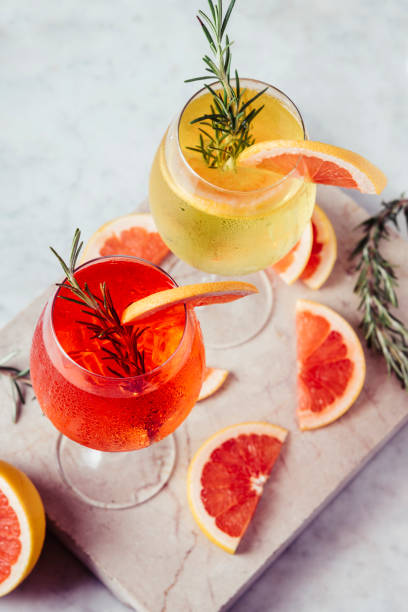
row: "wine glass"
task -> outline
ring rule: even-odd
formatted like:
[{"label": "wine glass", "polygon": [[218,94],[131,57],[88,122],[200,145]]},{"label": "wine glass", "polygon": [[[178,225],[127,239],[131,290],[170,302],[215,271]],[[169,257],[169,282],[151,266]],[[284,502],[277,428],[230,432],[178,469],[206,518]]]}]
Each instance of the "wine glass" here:
[{"label": "wine glass", "polygon": [[[249,303],[243,302],[232,310],[214,308],[203,313],[204,335],[210,346],[218,348],[238,345],[257,334],[269,318],[272,308],[272,290],[270,280],[263,270],[278,261],[296,244],[311,217],[315,201],[316,186],[303,180],[296,171],[296,166],[285,176],[263,169],[238,166],[234,169],[210,168],[196,148],[200,132],[193,120],[207,111],[211,104],[211,94],[204,87],[194,95],[170,124],[156,154],[151,171],[149,190],[150,207],[161,237],[177,258],[170,269],[177,280],[184,283],[208,280],[200,271],[226,278],[245,276],[245,280],[257,285],[261,293]],[[266,83],[250,79],[240,79],[240,87],[246,90],[248,98],[265,89],[258,101],[265,105],[253,122],[252,134],[256,142],[281,139],[303,140],[307,138],[303,120],[295,104],[281,91]],[[216,91],[222,86],[214,85]]]},{"label": "wine glass", "polygon": [[[143,362],[142,373],[127,375],[128,365],[110,357],[108,340],[93,337],[92,324],[79,303],[60,298],[74,295],[61,285],[47,303],[38,321],[33,338],[30,370],[34,391],[44,413],[61,433],[57,445],[57,458],[61,475],[66,484],[86,502],[99,507],[113,509],[131,507],[148,499],[162,488],[171,474],[175,458],[175,445],[172,433],[188,415],[199,395],[205,366],[204,349],[200,327],[193,309],[180,305],[156,314],[142,329],[134,329],[132,333],[137,342],[136,353]],[[75,278],[82,287],[85,283],[96,296],[101,282],[106,282],[115,307],[118,313],[135,300],[155,292],[176,286],[175,281],[159,267],[134,257],[115,256],[99,258],[86,263],[75,270]]]}]

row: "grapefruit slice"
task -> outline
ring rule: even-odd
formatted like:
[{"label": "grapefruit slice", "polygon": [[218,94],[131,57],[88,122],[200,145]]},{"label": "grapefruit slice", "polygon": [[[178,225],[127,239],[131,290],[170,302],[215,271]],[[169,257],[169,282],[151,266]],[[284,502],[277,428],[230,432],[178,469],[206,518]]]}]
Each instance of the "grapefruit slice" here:
[{"label": "grapefruit slice", "polygon": [[362,156],[346,149],[323,143],[311,141],[277,140],[259,142],[244,150],[238,158],[238,164],[244,166],[253,166],[273,171],[286,176],[296,168],[296,174],[309,182],[318,183],[356,189],[363,193],[378,194],[384,189],[387,180],[383,172]]},{"label": "grapefruit slice", "polygon": [[266,482],[275,463],[287,434],[287,430],[265,422],[249,422],[230,426],[219,431],[207,440],[196,453],[190,464],[187,479],[187,491],[190,508],[199,527],[209,539],[229,553],[234,553],[252,518]]},{"label": "grapefruit slice", "polygon": [[295,245],[284,257],[270,268],[276,273],[288,284],[292,284],[300,277],[308,262],[312,250],[313,238],[312,223],[309,221],[300,239]]},{"label": "grapefruit slice", "polygon": [[306,265],[299,278],[310,288],[316,290],[322,286],[329,276],[334,266],[337,255],[337,241],[335,231],[329,219],[323,210],[316,204],[313,213],[311,222],[313,235],[313,243],[310,256]]},{"label": "grapefruit slice", "polygon": [[200,401],[214,394],[224,383],[228,376],[229,371],[224,369],[212,368],[207,367],[204,374],[204,378],[200,393],[197,401]]},{"label": "grapefruit slice", "polygon": [[22,472],[4,461],[0,461],[0,597],[15,589],[30,572],[37,561],[43,545],[45,534],[45,515],[43,505],[38,492],[29,478]]},{"label": "grapefruit slice", "polygon": [[230,302],[254,293],[258,293],[258,289],[252,284],[239,281],[224,281],[220,282],[201,283],[177,287],[170,289],[157,292],[132,303],[123,311],[121,319],[122,324],[133,324],[136,320],[150,316],[166,308],[182,303],[195,307],[213,304]]},{"label": "grapefruit slice", "polygon": [[128,255],[143,258],[157,265],[161,263],[170,251],[160,237],[151,214],[139,213],[134,213],[113,219],[102,226],[95,232],[86,245],[81,257],[80,264],[100,256],[121,255]]},{"label": "grapefruit slice", "polygon": [[297,301],[296,310],[298,388],[298,405],[297,414],[299,425],[302,430],[318,428],[333,422],[345,413],[356,400],[363,386],[365,377],[365,360],[360,341],[349,323],[332,309],[319,303],[302,299]]}]

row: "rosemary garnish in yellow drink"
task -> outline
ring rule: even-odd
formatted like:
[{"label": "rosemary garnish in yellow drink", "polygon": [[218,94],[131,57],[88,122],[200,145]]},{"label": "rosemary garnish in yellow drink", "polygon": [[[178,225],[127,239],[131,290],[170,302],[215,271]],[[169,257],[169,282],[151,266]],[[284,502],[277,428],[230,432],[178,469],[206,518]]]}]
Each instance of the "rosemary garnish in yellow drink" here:
[{"label": "rosemary garnish in yellow drink", "polygon": [[206,66],[207,75],[188,79],[187,82],[212,79],[216,81],[210,85],[206,83],[205,86],[212,96],[212,101],[208,112],[194,119],[191,123],[199,126],[199,142],[196,146],[188,148],[201,154],[208,167],[226,170],[235,169],[236,160],[242,151],[253,144],[255,140],[251,133],[251,123],[263,108],[263,105],[256,108],[252,105],[266,90],[266,88],[258,92],[249,99],[245,99],[245,89],[241,89],[240,82],[237,70],[235,70],[235,79],[231,80],[231,47],[232,43],[225,31],[236,0],[231,0],[224,17],[223,12],[222,0],[218,0],[216,5],[212,0],[208,0],[211,16],[200,10],[197,17],[210,46],[214,59],[207,55],[202,58]]}]

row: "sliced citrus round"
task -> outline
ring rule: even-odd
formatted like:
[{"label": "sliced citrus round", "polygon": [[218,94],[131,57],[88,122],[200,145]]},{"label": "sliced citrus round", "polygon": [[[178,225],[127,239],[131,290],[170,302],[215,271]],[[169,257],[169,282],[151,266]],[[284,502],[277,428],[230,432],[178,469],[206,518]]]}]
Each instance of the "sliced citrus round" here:
[{"label": "sliced citrus round", "polygon": [[270,170],[286,176],[295,169],[297,174],[310,182],[356,189],[364,193],[381,193],[388,181],[382,171],[362,156],[346,149],[323,143],[312,141],[277,140],[271,141],[258,142],[242,152],[238,159],[238,165],[252,166]]},{"label": "sliced citrus round", "polygon": [[358,397],[365,380],[365,357],[358,337],[348,322],[339,314],[327,306],[308,300],[298,300],[296,307],[297,355],[298,377],[298,406],[297,413],[299,425],[302,430],[318,428],[329,424],[337,419],[349,409]]},{"label": "sliced citrus round", "polygon": [[275,463],[287,434],[287,430],[267,422],[248,422],[234,425],[221,430],[208,439],[198,450],[190,463],[187,479],[187,491],[190,508],[198,525],[208,538],[229,553],[234,553],[252,518],[266,482]]},{"label": "sliced citrus round", "polygon": [[43,545],[45,534],[45,515],[43,505],[38,492],[29,478],[22,472],[8,463],[0,460],[0,597],[15,589],[30,572],[37,561]]},{"label": "sliced citrus round", "polygon": [[164,309],[182,303],[195,307],[213,304],[230,302],[254,293],[258,293],[258,289],[252,284],[239,281],[222,281],[220,282],[201,283],[181,286],[166,290],[157,292],[132,303],[123,311],[121,319],[122,324],[129,324],[134,322],[139,319],[148,317]]},{"label": "sliced citrus round", "polygon": [[328,217],[322,209],[316,203],[313,213],[311,222],[312,226],[313,242],[310,256],[306,265],[299,278],[309,287],[316,290],[322,286],[329,276],[334,266],[337,255],[337,241],[334,229]]},{"label": "sliced citrus round", "polygon": [[214,394],[224,383],[228,376],[229,371],[224,369],[214,368],[207,367],[204,374],[204,379],[197,402],[198,401],[202,400]]},{"label": "sliced citrus round", "polygon": [[81,263],[101,256],[122,255],[128,255],[143,258],[158,266],[170,251],[161,238],[158,232],[151,214],[143,213],[135,213],[116,218],[106,223],[95,232],[86,245],[81,257]]},{"label": "sliced citrus round", "polygon": [[312,250],[313,238],[312,224],[309,221],[300,239],[295,245],[284,257],[270,268],[279,275],[287,284],[291,284],[299,278],[307,264]]}]

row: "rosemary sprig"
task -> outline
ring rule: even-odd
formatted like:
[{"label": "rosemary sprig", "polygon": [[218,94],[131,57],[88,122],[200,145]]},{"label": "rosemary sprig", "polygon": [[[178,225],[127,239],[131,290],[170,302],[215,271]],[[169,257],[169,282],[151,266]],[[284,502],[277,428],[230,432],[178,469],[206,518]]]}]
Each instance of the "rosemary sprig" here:
[{"label": "rosemary sprig", "polygon": [[[204,84],[213,97],[209,112],[195,119],[190,123],[199,125],[199,143],[194,147],[186,148],[200,153],[209,168],[235,169],[236,159],[243,150],[252,145],[255,141],[250,132],[251,124],[263,107],[249,108],[268,88],[263,89],[248,100],[244,99],[246,90],[241,90],[238,73],[235,69],[235,87],[231,83],[231,47],[232,43],[225,31],[235,4],[236,0],[231,0],[224,17],[222,0],[217,0],[217,5],[212,0],[208,0],[211,16],[207,15],[204,11],[199,10],[197,17],[203,31],[208,41],[214,60],[208,54],[202,58],[206,66],[207,75],[188,79],[184,82],[189,82],[212,79],[216,81],[212,85]],[[220,90],[214,90],[214,84],[221,84]]]},{"label": "rosemary sprig", "polygon": [[359,257],[357,268],[359,275],[353,291],[361,298],[359,309],[364,313],[360,324],[363,330],[368,347],[381,353],[385,359],[388,371],[394,373],[403,386],[408,391],[408,330],[404,323],[394,315],[391,309],[398,306],[398,300],[396,292],[397,283],[397,276],[392,264],[384,256],[380,250],[381,241],[390,239],[389,225],[399,229],[398,220],[402,212],[408,228],[408,199],[402,197],[389,202],[382,202],[382,208],[379,213],[369,218],[358,227],[365,233],[351,254],[351,258]]},{"label": "rosemary sprig", "polygon": [[0,360],[0,374],[8,376],[11,386],[11,390],[13,402],[12,413],[12,422],[17,423],[19,417],[20,407],[25,404],[25,400],[24,393],[20,385],[23,384],[31,386],[31,382],[29,376],[29,368],[21,370],[14,367],[5,365],[8,361],[14,357],[17,354],[15,352],[9,354],[1,359]]},{"label": "rosemary sprig", "polygon": [[80,240],[80,230],[76,229],[73,240],[70,257],[69,266],[51,246],[50,249],[58,259],[66,276],[65,282],[56,284],[68,290],[76,297],[70,297],[59,294],[59,298],[73,302],[82,306],[81,312],[91,319],[78,320],[77,323],[84,325],[92,334],[90,339],[97,339],[108,341],[110,347],[100,346],[105,356],[101,359],[113,361],[115,367],[107,366],[108,370],[115,376],[122,377],[137,375],[145,373],[145,357],[144,352],[138,350],[138,341],[146,328],[140,329],[130,326],[123,326],[116,310],[109,290],[105,282],[100,283],[100,297],[93,293],[85,281],[83,289],[77,281],[74,274],[80,252],[83,244]]}]

